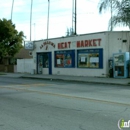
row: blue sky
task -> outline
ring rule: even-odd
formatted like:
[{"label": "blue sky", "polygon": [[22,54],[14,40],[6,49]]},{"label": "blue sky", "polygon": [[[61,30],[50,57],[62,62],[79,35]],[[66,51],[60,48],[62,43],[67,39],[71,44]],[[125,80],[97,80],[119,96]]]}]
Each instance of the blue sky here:
[{"label": "blue sky", "polygon": [[[108,27],[108,22],[110,18],[110,14],[109,11],[101,14],[99,14],[98,10],[98,6],[99,0],[77,0],[77,33],[79,34],[83,34],[96,32],[107,31]],[[72,26],[72,0],[50,0],[50,4],[49,31],[48,37],[51,38],[65,36],[67,31],[67,28],[71,28]],[[37,40],[46,39],[47,37],[47,20],[48,4],[48,0],[33,0],[32,19],[32,40]],[[14,0],[13,16],[12,19],[13,23],[15,24],[18,31],[23,31],[26,37],[26,41],[30,39],[30,12],[31,0],[23,0],[17,1],[19,0]],[[0,18],[5,18],[10,19],[11,17],[11,12],[12,0],[3,0],[5,1],[1,1],[0,8]],[[128,28],[120,27],[118,27],[113,30],[128,30]]]}]

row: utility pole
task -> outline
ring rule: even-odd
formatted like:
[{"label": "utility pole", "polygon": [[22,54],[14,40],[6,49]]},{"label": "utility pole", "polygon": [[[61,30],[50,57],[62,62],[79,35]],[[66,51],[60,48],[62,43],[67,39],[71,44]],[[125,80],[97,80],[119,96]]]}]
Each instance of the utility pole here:
[{"label": "utility pole", "polygon": [[34,42],[35,40],[35,30],[36,32],[35,27],[36,26],[34,22]]},{"label": "utility pole", "polygon": [[12,21],[13,9],[14,4],[14,0],[12,0],[12,4],[11,13],[11,21]]},{"label": "utility pole", "polygon": [[72,0],[72,31],[75,36],[77,33],[77,0]]},{"label": "utility pole", "polygon": [[30,40],[31,42],[31,38],[32,28],[32,10],[33,0],[31,0],[31,4],[30,15]]},{"label": "utility pole", "polygon": [[50,6],[50,0],[48,0],[48,10],[47,23],[47,41],[48,39],[49,27],[49,18]]},{"label": "utility pole", "polygon": [[77,0],[75,0],[75,36],[77,33]]},{"label": "utility pole", "polygon": [[[73,35],[74,31],[74,0],[72,0],[72,32],[71,32]],[[68,32],[69,32],[69,31],[68,30]],[[69,36],[69,35],[68,34],[68,36]]]}]

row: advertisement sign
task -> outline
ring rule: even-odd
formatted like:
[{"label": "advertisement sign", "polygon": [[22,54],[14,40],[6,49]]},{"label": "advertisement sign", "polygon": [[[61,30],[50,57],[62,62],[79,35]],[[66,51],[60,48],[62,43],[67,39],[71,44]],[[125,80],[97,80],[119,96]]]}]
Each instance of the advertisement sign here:
[{"label": "advertisement sign", "polygon": [[33,50],[34,48],[34,43],[31,41],[26,41],[24,44],[25,49],[29,50]]}]

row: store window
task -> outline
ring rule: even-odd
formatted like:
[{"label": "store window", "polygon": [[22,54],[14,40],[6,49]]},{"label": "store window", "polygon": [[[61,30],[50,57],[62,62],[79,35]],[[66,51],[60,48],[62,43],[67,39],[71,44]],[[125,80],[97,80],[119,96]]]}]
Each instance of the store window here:
[{"label": "store window", "polygon": [[79,50],[77,51],[77,55],[78,61],[77,59],[78,63],[77,64],[78,68],[103,68],[103,49],[88,49],[86,50]]},{"label": "store window", "polygon": [[55,67],[60,67],[67,68],[71,67],[69,68],[74,67],[75,67],[75,51],[73,50],[69,50],[67,51],[55,51]]}]

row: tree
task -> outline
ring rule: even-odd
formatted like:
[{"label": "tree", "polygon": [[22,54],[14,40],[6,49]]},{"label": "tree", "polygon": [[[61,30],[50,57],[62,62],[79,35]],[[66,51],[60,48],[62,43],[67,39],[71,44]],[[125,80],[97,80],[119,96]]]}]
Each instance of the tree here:
[{"label": "tree", "polygon": [[109,23],[109,28],[112,28],[118,25],[128,26],[130,29],[130,0],[100,0],[99,7],[99,13],[100,13],[104,10],[110,9],[111,11],[111,17]]},{"label": "tree", "polygon": [[23,32],[22,31],[18,32],[15,27],[15,23],[14,25],[11,20],[4,19],[0,19],[0,62],[2,62],[3,58],[7,56],[11,56],[12,57],[22,48],[22,44],[24,37],[25,37]]},{"label": "tree", "polygon": [[67,28],[67,30],[66,34],[67,32],[66,36],[71,36],[75,35],[73,29],[74,28]]},{"label": "tree", "polygon": [[113,16],[112,21],[114,26],[119,25],[128,26],[130,29],[130,0],[124,0],[119,3],[119,8],[117,14]]}]

